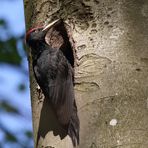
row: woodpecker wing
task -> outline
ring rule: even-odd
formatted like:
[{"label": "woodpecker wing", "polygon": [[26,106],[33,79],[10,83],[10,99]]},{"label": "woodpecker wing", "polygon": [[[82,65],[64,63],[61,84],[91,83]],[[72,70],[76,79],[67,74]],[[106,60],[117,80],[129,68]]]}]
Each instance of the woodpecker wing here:
[{"label": "woodpecker wing", "polygon": [[60,54],[62,55],[62,57],[58,59],[60,59],[57,72],[56,79],[52,81],[50,81],[49,86],[49,98],[51,99],[52,103],[55,108],[57,115],[58,119],[62,125],[68,125],[68,133],[72,140],[74,146],[77,146],[75,145],[79,144],[79,119],[77,113],[77,108],[74,96],[73,76],[73,69],[64,56],[60,50]]},{"label": "woodpecker wing", "polygon": [[68,124],[71,116],[72,115],[74,99],[74,95],[73,80],[73,71],[71,65],[70,65],[65,57],[61,51],[59,51],[58,54],[58,61],[57,66],[56,77],[52,79],[51,77],[48,83],[49,93],[49,98],[54,106],[55,110],[56,110],[59,121],[64,125]]}]

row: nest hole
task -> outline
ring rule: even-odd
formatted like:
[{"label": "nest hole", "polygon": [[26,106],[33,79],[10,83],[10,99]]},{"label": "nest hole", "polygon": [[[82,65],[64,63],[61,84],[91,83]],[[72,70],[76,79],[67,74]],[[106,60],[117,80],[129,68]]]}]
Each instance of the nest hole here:
[{"label": "nest hole", "polygon": [[72,67],[74,67],[74,53],[73,44],[75,44],[71,42],[74,40],[70,39],[73,37],[71,36],[69,30],[68,32],[66,26],[65,28],[65,24],[62,20],[58,25],[55,26],[55,28],[59,33],[62,37],[63,39],[63,43],[61,47],[60,48],[60,49],[63,53],[67,60],[68,60]]}]

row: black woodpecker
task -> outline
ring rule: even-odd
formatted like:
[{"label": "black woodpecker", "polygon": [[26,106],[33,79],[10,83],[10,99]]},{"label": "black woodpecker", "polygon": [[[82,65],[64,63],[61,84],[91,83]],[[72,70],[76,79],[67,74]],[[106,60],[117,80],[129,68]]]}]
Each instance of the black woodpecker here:
[{"label": "black woodpecker", "polygon": [[26,33],[26,41],[27,45],[31,48],[33,69],[36,80],[42,90],[44,95],[48,99],[52,106],[56,114],[58,120],[61,126],[67,131],[67,135],[69,135],[71,139],[74,146],[79,145],[79,129],[80,131],[79,124],[79,120],[77,112],[77,108],[75,100],[74,89],[74,73],[73,68],[69,61],[65,56],[61,49],[60,49],[65,42],[67,42],[63,36],[64,35],[55,29],[55,26],[62,20],[58,20],[49,25],[45,27],[37,27],[30,30]]}]

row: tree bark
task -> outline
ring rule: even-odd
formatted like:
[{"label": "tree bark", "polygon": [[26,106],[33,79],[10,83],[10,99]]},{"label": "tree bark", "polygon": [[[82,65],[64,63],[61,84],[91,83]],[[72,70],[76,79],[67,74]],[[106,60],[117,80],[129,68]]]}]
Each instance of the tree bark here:
[{"label": "tree bark", "polygon": [[[27,29],[36,24],[38,24],[48,20],[52,20],[56,18],[62,18],[71,28],[71,32],[74,42],[75,64],[75,93],[80,121],[80,148],[114,148],[118,147],[123,148],[147,148],[148,144],[148,98],[148,49],[147,51],[148,43],[148,1],[140,0],[106,0],[102,1],[96,0],[65,0],[61,1],[49,0],[25,0],[25,7],[26,23]],[[71,140],[67,137],[62,140],[60,140],[59,136],[53,136],[52,131],[49,130],[51,125],[48,121],[51,122],[51,117],[47,114],[41,118],[42,111],[49,112],[48,102],[44,107],[44,99],[39,104],[39,98],[42,97],[39,91],[32,71],[31,56],[29,56],[31,93],[33,120],[34,134],[35,144],[36,142],[37,136],[39,140],[37,147],[47,147],[51,146],[57,148],[72,148]],[[40,127],[40,119],[44,124]],[[42,134],[38,136],[38,131],[40,131]]]}]

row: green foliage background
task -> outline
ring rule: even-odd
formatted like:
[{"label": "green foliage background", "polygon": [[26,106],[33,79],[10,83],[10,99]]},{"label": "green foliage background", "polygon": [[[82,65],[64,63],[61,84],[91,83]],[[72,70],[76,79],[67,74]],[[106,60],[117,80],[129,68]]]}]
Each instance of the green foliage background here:
[{"label": "green foliage background", "polygon": [[[28,75],[28,71],[23,67],[22,62],[23,58],[27,55],[23,53],[18,45],[18,43],[19,41],[22,45],[23,51],[25,49],[24,44],[22,44],[24,41],[24,34],[21,36],[16,37],[12,36],[11,36],[9,32],[7,32],[7,39],[0,38],[0,64],[7,64],[13,67],[14,68],[16,68],[22,72],[23,75],[24,73],[27,77]],[[0,121],[0,132],[3,133],[4,137],[3,139],[0,139],[0,148],[8,147],[15,148],[29,148],[33,147],[33,140],[32,131],[21,131],[24,137],[25,138],[18,138],[17,133],[13,133],[7,129],[4,124]],[[5,113],[9,114],[13,117],[14,116],[22,116],[22,115],[18,109],[18,108],[14,106],[9,102],[2,98],[0,98],[0,112],[1,114],[5,114]],[[7,22],[3,19],[1,19],[0,22],[0,28],[6,31],[8,30],[8,27]],[[18,92],[22,92],[23,93],[26,89],[26,87],[25,82],[21,84],[18,84]],[[4,96],[3,97],[7,97],[7,94]],[[13,95],[11,99],[15,99],[13,97]],[[1,95],[1,93],[0,92],[0,97],[2,97]],[[25,99],[30,99],[28,98],[27,98]]]}]

